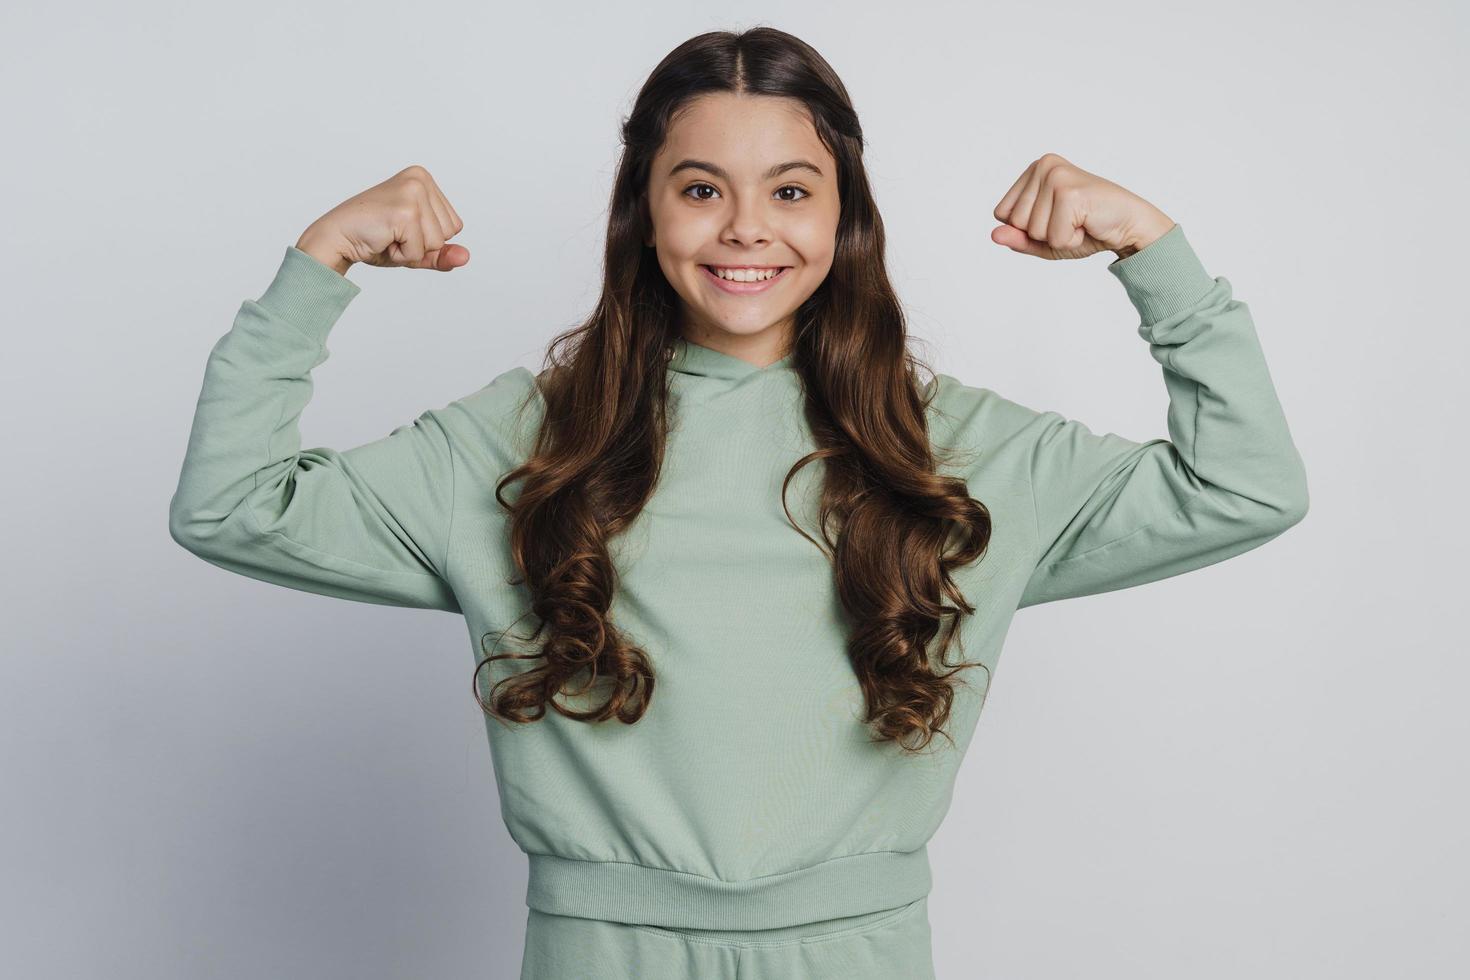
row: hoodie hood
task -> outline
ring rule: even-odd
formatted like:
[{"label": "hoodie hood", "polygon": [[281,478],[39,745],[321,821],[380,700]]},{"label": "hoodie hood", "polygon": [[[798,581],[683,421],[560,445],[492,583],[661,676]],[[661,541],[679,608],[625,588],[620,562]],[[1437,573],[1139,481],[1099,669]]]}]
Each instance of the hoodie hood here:
[{"label": "hoodie hood", "polygon": [[790,353],[769,365],[762,368],[735,356],[721,352],[694,342],[680,336],[672,343],[672,353],[667,365],[668,370],[683,375],[731,380],[738,380],[754,374],[794,371],[794,354]]}]

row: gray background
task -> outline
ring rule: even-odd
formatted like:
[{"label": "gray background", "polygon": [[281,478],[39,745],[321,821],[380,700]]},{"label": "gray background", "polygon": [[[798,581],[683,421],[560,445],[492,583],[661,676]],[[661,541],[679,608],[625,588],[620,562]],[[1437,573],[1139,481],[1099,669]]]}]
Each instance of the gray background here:
[{"label": "gray background", "polygon": [[337,327],[303,422],[304,446],[368,442],[517,364],[534,367],[552,334],[581,320],[594,302],[619,117],[658,58],[693,33],[769,23],[811,41],[845,78],[862,117],[900,295],[936,369],[1139,440],[1165,434],[1166,390],[1105,255],[1053,264],[990,243],[991,209],[1028,162],[1051,150],[1142,195],[1181,224],[1212,275],[1225,275],[1251,310],[1309,475],[1312,507],[1304,523],[1257,551],[1171,581],[1019,612],[948,820],[934,842],[931,917],[942,978],[1448,977],[1463,974],[1468,946],[1464,484],[1465,268],[1466,8],[1442,4],[815,4],[647,3],[564,8],[462,3],[7,4],[3,8],[5,368],[5,650],[0,662],[0,973],[24,978],[515,977],[524,926],[525,861],[502,827],[481,711],[471,698],[469,637],[459,616],[330,600],[223,573],[173,544],[165,522],[208,352],[314,217],[412,162],[428,166],[463,218],[472,264],[454,273],[354,268],[362,293]]}]

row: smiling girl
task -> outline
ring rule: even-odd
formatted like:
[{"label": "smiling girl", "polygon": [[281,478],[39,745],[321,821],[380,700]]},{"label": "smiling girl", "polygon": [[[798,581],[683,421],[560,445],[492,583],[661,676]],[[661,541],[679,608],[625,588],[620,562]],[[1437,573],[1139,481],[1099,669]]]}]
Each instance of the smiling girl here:
[{"label": "smiling girl", "polygon": [[530,862],[523,978],[931,978],[928,842],[944,817],[1014,611],[1026,606],[1135,586],[1207,566],[1261,545],[1303,518],[1307,485],[1247,310],[1225,278],[1208,275],[1177,224],[1139,196],[1049,153],[1030,164],[997,203],[994,242],[1039,259],[1077,259],[1105,250],[1166,382],[1170,439],[1130,440],[929,371],[910,352],[903,311],[886,273],[884,228],[864,170],[862,129],[844,86],[819,53],[792,35],[761,27],[695,36],[653,69],[622,128],[623,154],[612,189],[600,300],[584,324],[550,341],[543,370],[506,369],[482,388],[356,449],[302,448],[298,426],[329,332],[361,288],[344,276],[354,264],[451,272],[470,263],[461,219],[427,169],[414,165],[332,209],[304,231],[259,299],[246,301],[210,355],[169,523],[174,540],[210,563],[269,583],[346,599],[463,613],[475,644],[475,693],[487,715],[503,819]]}]

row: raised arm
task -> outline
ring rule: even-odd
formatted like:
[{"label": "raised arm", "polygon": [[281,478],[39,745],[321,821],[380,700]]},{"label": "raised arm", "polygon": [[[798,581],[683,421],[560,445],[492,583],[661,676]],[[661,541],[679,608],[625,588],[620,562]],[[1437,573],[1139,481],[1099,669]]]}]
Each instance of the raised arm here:
[{"label": "raised arm", "polygon": [[1111,433],[1095,434],[1085,425],[1054,412],[1038,412],[1028,427],[1032,450],[1030,470],[1038,543],[1035,566],[1020,601],[1020,607],[1129,587],[1185,573],[1258,547],[1301,520],[1309,506],[1304,464],[1292,440],[1246,304],[1233,299],[1230,281],[1209,276],[1177,224],[1142,250],[1108,264],[1142,318],[1137,330],[1162,368],[1169,399],[1167,422],[1169,437],[1140,442]]},{"label": "raised arm", "polygon": [[231,327],[210,352],[179,481],[170,505],[169,530],[176,543],[216,566],[283,587],[363,602],[460,612],[460,607],[446,580],[448,547],[455,509],[456,460],[439,410],[430,410],[382,439],[342,452],[327,448],[302,449],[298,420],[312,394],[311,370],[327,358],[326,336],[361,287],[300,249],[289,246],[273,281],[258,300],[245,300]]}]

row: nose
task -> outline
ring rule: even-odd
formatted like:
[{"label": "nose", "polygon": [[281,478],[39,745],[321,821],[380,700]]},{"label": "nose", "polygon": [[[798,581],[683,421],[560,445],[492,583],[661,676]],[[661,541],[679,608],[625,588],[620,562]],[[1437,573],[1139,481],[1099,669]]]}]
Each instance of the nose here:
[{"label": "nose", "polygon": [[749,195],[742,195],[736,202],[730,213],[730,218],[723,235],[724,242],[728,244],[754,245],[770,242],[770,232],[768,214],[762,202]]}]

